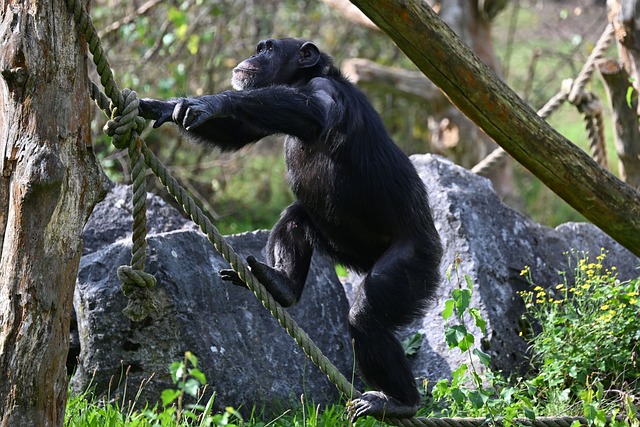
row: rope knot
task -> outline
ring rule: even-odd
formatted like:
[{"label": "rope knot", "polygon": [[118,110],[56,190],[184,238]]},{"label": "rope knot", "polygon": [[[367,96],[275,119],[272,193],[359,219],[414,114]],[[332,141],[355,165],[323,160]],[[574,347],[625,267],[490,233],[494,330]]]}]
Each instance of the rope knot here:
[{"label": "rope knot", "polygon": [[124,106],[120,114],[118,107],[111,105],[112,118],[105,124],[104,130],[106,134],[112,137],[115,148],[123,149],[128,147],[134,142],[133,132],[141,133],[147,123],[144,118],[138,115],[138,111],[139,101],[136,92],[129,89],[123,89],[122,93]]},{"label": "rope knot", "polygon": [[589,118],[596,117],[602,114],[603,109],[599,99],[593,92],[581,91],[574,101],[571,101],[578,109],[584,115]]},{"label": "rope knot", "polygon": [[117,273],[118,278],[122,281],[122,289],[124,294],[128,299],[128,303],[123,312],[126,316],[135,321],[139,321],[143,319],[156,309],[151,290],[151,288],[155,286],[156,280],[153,275],[134,268],[128,265],[123,265],[118,268]]}]

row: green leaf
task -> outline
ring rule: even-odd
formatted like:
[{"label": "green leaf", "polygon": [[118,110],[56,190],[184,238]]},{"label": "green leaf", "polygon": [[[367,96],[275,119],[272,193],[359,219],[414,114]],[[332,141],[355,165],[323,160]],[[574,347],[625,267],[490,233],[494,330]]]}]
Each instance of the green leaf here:
[{"label": "green leaf", "polygon": [[604,410],[598,410],[596,413],[596,417],[594,423],[596,427],[605,427],[607,424],[607,416]]},{"label": "green leaf", "polygon": [[177,383],[180,378],[182,377],[184,370],[184,364],[181,362],[173,362],[172,364],[171,362],[169,369],[173,383]]},{"label": "green leaf", "polygon": [[414,334],[403,340],[402,345],[405,355],[410,356],[415,355],[421,347],[423,341],[424,335],[418,332]]},{"label": "green leaf", "polygon": [[170,389],[166,389],[162,391],[161,395],[161,399],[164,406],[168,406],[172,403],[180,396],[181,392],[180,390]]},{"label": "green leaf", "polygon": [[469,311],[470,315],[474,318],[475,324],[482,332],[484,334],[486,334],[486,322],[482,317],[479,309],[474,307],[475,308],[470,308]]},{"label": "green leaf", "polygon": [[197,397],[200,385],[199,381],[194,378],[189,378],[185,383],[183,387],[184,392],[188,395],[193,397]]},{"label": "green leaf", "polygon": [[192,352],[188,351],[185,353],[185,357],[190,364],[195,368],[197,368],[198,359],[197,358]]},{"label": "green leaf", "polygon": [[445,275],[448,282],[452,281],[451,280],[451,273],[454,265],[452,264],[450,264],[447,268],[445,272]]},{"label": "green leaf", "polygon": [[453,314],[453,312],[455,304],[453,300],[449,299],[445,301],[445,307],[442,313],[442,317],[446,320],[448,320]]},{"label": "green leaf", "polygon": [[465,378],[465,375],[467,371],[468,367],[465,363],[462,363],[459,367],[452,372],[452,386],[456,385],[462,382],[464,382]]},{"label": "green leaf", "polygon": [[458,387],[451,389],[451,396],[457,404],[463,404],[466,399],[466,397],[463,391],[462,392]]},{"label": "green leaf", "polygon": [[201,385],[207,384],[206,383],[206,376],[203,372],[198,369],[193,369],[189,370],[189,374],[199,381]]},{"label": "green leaf", "polygon": [[473,355],[474,353],[479,359],[482,364],[486,366],[489,366],[491,359],[491,357],[486,353],[485,353],[479,349],[475,348],[473,351]]},{"label": "green leaf", "polygon": [[526,417],[531,420],[535,420],[536,418],[536,416],[535,411],[527,407],[523,407],[523,410]]},{"label": "green leaf", "polygon": [[584,406],[584,415],[587,420],[592,423],[594,423],[597,417],[597,413],[598,411],[595,405],[591,404],[587,404],[585,405]]},{"label": "green leaf", "polygon": [[466,283],[468,288],[469,288],[470,292],[473,292],[473,282],[470,276],[466,274],[462,277],[464,277]]},{"label": "green leaf", "polygon": [[471,333],[467,333],[462,340],[458,343],[458,346],[462,352],[466,351],[472,347],[474,343],[474,337]]},{"label": "green leaf", "polygon": [[452,296],[455,302],[456,308],[458,312],[458,317],[462,318],[462,316],[466,310],[469,306],[471,299],[471,292],[467,289],[454,289],[452,292]]},{"label": "green leaf", "polygon": [[460,342],[464,340],[467,334],[467,331],[464,325],[453,325],[455,326],[448,327],[445,331],[445,339],[450,348],[458,347]]},{"label": "green leaf", "polygon": [[481,393],[477,390],[474,390],[470,392],[468,396],[470,401],[475,408],[479,409],[483,407],[488,397]]}]

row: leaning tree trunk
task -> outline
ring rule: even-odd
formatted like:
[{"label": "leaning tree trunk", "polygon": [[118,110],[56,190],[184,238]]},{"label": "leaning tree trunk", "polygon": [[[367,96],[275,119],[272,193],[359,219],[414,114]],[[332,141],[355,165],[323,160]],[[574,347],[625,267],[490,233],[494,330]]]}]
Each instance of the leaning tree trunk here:
[{"label": "leaning tree trunk", "polygon": [[82,45],[76,35],[72,18],[62,1],[31,0],[13,1],[0,0],[0,179],[0,426],[63,426],[67,389],[66,357],[68,350],[69,327],[73,293],[82,246],[81,232],[89,213],[104,190],[104,180],[91,148],[90,115],[86,61]]}]

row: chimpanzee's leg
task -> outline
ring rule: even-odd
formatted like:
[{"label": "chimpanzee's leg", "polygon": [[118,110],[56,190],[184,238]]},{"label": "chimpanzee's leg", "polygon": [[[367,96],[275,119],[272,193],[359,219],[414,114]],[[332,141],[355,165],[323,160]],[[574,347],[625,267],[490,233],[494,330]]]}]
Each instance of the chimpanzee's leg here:
[{"label": "chimpanzee's leg", "polygon": [[[295,202],[286,209],[270,233],[267,245],[267,264],[258,261],[253,257],[249,256],[247,260],[252,272],[268,290],[277,302],[286,307],[291,306],[299,300],[303,290],[310,265],[313,250],[311,241],[315,228],[306,211],[299,203]],[[223,270],[220,273],[223,279],[235,282],[239,280],[233,271]]]},{"label": "chimpanzee's leg", "polygon": [[355,355],[361,374],[370,386],[379,390],[367,393],[350,403],[349,412],[352,419],[367,415],[379,417],[411,417],[417,411],[420,399],[413,375],[401,345],[393,333],[397,328],[407,324],[421,314],[439,282],[438,264],[440,255],[422,252],[415,243],[407,241],[395,244],[379,259],[357,289],[354,303],[350,310],[349,321],[355,348]]}]

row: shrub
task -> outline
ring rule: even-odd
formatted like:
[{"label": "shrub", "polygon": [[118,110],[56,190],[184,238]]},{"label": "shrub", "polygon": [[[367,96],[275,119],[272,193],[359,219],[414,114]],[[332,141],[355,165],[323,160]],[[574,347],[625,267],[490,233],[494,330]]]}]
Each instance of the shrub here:
[{"label": "shrub", "polygon": [[529,269],[525,268],[522,273],[534,287],[533,291],[521,292],[527,308],[526,317],[531,323],[540,327],[540,333],[530,338],[532,361],[539,370],[537,379],[552,387],[569,390],[576,396],[592,383],[601,382],[605,388],[631,389],[638,391],[638,381],[640,377],[640,367],[638,360],[640,337],[640,279],[623,282],[617,279],[614,266],[611,270],[603,270],[602,263],[606,256],[603,250],[593,263],[585,256],[578,258],[572,284],[566,274],[562,274],[564,281],[549,289],[545,289],[533,283]]}]

